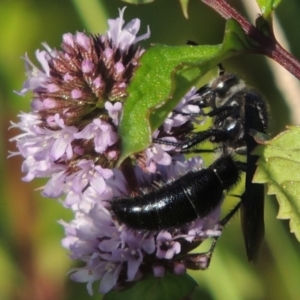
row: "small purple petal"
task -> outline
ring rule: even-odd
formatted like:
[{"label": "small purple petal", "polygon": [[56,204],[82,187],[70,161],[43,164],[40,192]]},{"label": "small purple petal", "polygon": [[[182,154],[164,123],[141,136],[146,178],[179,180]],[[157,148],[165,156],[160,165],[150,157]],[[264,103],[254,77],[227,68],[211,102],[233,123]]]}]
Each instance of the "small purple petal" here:
[{"label": "small purple petal", "polygon": [[140,19],[133,19],[122,29],[124,22],[123,15],[125,10],[125,6],[122,10],[119,10],[119,18],[115,19],[108,19],[109,29],[107,35],[109,39],[111,39],[115,47],[117,47],[122,50],[128,49],[132,44],[136,43],[141,40],[149,38],[150,34],[149,26],[147,29],[147,33],[139,37],[135,37],[140,28]]},{"label": "small purple petal", "polygon": [[128,265],[127,278],[128,281],[133,281],[140,265],[142,262],[142,257],[141,255],[138,259],[134,260],[133,259],[128,261]]},{"label": "small purple petal", "polygon": [[72,47],[74,47],[74,42],[73,35],[71,33],[67,33],[63,35],[63,42]]},{"label": "small purple petal", "polygon": [[155,277],[164,277],[165,273],[165,268],[161,266],[154,266],[153,268],[153,272]]},{"label": "small purple petal", "polygon": [[174,270],[173,268],[175,274],[180,275],[185,274],[186,270],[186,268],[184,264],[182,263],[180,263],[176,262],[174,266]]},{"label": "small purple petal", "polygon": [[89,50],[91,45],[90,46],[90,41],[89,37],[86,36],[86,34],[81,32],[77,32],[75,38],[77,43],[85,49],[85,50]]},{"label": "small purple petal", "polygon": [[94,66],[93,62],[92,62],[88,60],[83,60],[82,63],[82,71],[85,73],[89,73],[93,71],[95,66]]},{"label": "small purple petal", "polygon": [[65,181],[66,175],[64,171],[62,172],[57,173],[53,175],[52,175],[51,179],[48,181],[44,189],[42,194],[46,197],[56,198],[61,196],[63,194],[65,185]]},{"label": "small purple petal", "polygon": [[82,92],[81,91],[77,89],[73,89],[71,92],[71,95],[73,99],[78,99],[82,97]]},{"label": "small purple petal", "polygon": [[114,67],[115,68],[115,72],[118,74],[122,73],[125,69],[124,65],[120,62],[117,62]]},{"label": "small purple petal", "polygon": [[116,284],[121,270],[121,265],[110,264],[110,266],[106,266],[107,271],[104,275],[101,280],[99,291],[101,293],[105,294],[111,290]]}]

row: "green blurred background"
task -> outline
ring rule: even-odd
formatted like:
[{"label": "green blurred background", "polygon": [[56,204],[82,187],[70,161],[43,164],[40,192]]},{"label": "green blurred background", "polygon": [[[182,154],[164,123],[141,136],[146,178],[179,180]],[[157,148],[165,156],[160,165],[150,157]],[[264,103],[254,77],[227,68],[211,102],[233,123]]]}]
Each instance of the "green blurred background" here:
[{"label": "green blurred background", "polygon": [[[35,62],[34,51],[42,48],[41,43],[46,42],[52,47],[59,48],[62,33],[81,31],[105,33],[107,19],[118,17],[118,9],[126,5],[119,0],[75,0],[71,1],[53,0],[44,1],[32,0],[0,0],[0,87],[1,141],[1,167],[3,176],[1,181],[0,240],[0,300],[32,300],[101,299],[100,295],[89,297],[84,284],[70,282],[67,273],[70,268],[76,266],[68,259],[68,253],[59,244],[64,235],[61,227],[56,221],[60,219],[69,220],[72,216],[55,201],[42,198],[37,188],[44,184],[42,180],[25,183],[20,178],[24,175],[20,172],[22,160],[20,157],[6,158],[9,150],[15,150],[13,143],[8,143],[9,139],[18,133],[14,130],[8,130],[10,120],[17,122],[18,111],[30,111],[29,97],[21,97],[15,94],[13,90],[20,90],[25,79],[24,62],[19,58],[27,52],[30,58]],[[219,242],[209,270],[193,272],[193,276],[199,282],[201,299],[228,299],[233,300],[268,299],[279,300],[300,299],[300,244],[289,231],[287,221],[280,221],[276,219],[278,208],[275,199],[267,199],[265,215],[266,223],[266,239],[262,247],[258,262],[254,264],[247,263],[238,215],[228,226]],[[142,20],[142,28],[140,32],[144,33],[148,24],[151,30],[151,38],[149,43],[162,43],[172,45],[184,44],[189,39],[201,44],[216,44],[222,41],[224,22],[217,14],[197,0],[190,0],[188,20],[184,18],[178,0],[158,0],[152,4],[136,6],[128,5],[125,14],[126,21],[137,17]],[[290,111],[296,112],[300,103],[297,105],[299,84],[294,85],[289,89],[295,92],[293,98],[297,102],[292,108],[285,104],[280,85],[282,74],[276,71],[277,79],[265,58],[256,56],[244,55],[224,62],[225,68],[236,72],[250,84],[262,92],[269,99],[271,118],[270,131],[272,135],[282,130],[286,124],[297,123],[297,115],[290,119]],[[299,29],[300,0],[295,0],[284,1],[278,9],[277,15],[295,57],[300,57]],[[246,14],[241,1],[229,1]],[[252,20],[258,13],[258,9],[252,16]],[[94,284],[96,291],[99,284]],[[293,81],[288,77],[287,82]]]}]

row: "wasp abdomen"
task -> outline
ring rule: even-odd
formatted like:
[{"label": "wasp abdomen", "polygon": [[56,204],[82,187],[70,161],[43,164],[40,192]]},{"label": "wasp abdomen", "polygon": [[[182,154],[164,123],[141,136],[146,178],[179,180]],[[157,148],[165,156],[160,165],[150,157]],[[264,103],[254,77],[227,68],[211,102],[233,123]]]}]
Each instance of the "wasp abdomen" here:
[{"label": "wasp abdomen", "polygon": [[149,193],[133,197],[114,199],[111,203],[111,209],[118,221],[134,229],[156,230],[183,225],[196,219],[205,217],[221,203],[223,198],[223,191],[229,188],[238,181],[239,175],[239,171],[237,165],[230,156],[224,156],[215,161],[209,168],[194,172],[190,172],[176,180],[161,187]]}]

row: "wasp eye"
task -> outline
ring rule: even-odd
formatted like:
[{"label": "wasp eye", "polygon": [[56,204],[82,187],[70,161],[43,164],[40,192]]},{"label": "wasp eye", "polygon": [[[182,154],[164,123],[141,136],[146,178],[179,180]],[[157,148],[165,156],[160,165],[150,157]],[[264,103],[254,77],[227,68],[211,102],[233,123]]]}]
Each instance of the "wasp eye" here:
[{"label": "wasp eye", "polygon": [[227,95],[227,94],[231,92],[232,87],[237,87],[240,81],[241,80],[234,75],[232,74],[224,74],[216,79],[213,83],[211,87],[214,91],[219,97],[223,97]]}]

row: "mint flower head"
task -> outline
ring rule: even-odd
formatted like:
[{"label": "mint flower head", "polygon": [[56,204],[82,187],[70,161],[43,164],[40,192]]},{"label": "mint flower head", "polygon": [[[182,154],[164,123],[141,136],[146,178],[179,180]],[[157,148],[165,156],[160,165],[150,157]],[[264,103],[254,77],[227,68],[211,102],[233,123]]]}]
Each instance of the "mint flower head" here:
[{"label": "mint flower head", "polygon": [[[106,293],[114,288],[120,288],[149,274],[162,278],[166,272],[182,274],[189,268],[205,268],[210,257],[190,255],[189,253],[208,237],[217,237],[222,233],[219,225],[220,211],[219,206],[205,218],[194,221],[179,228],[173,228],[157,231],[134,230],[119,222],[110,212],[110,202],[116,198],[136,194],[142,194],[157,188],[161,184],[175,180],[190,170],[202,168],[202,160],[198,158],[187,159],[173,146],[153,143],[146,150],[131,157],[131,163],[118,169],[115,167],[120,153],[121,138],[117,132],[127,94],[126,90],[139,64],[139,60],[145,50],[137,43],[150,37],[150,30],[139,36],[140,20],[135,19],[124,25],[123,13],[125,9],[121,9],[117,19],[108,21],[109,29],[105,35],[90,35],[81,32],[64,34],[60,50],[52,49],[45,43],[43,51],[36,50],[36,57],[41,67],[36,67],[26,55],[27,80],[19,94],[32,93],[31,112],[19,114],[19,123],[11,123],[22,132],[11,140],[15,142],[19,151],[10,155],[21,155],[24,159],[22,170],[25,174],[23,181],[29,181],[38,178],[49,178],[42,190],[42,194],[47,197],[63,199],[63,205],[74,212],[74,219],[70,222],[59,221],[65,228],[65,237],[62,243],[70,252],[71,259],[83,261],[83,267],[71,270],[71,278],[75,281],[87,283],[88,293],[93,294],[92,284],[96,281],[100,281],[99,293]],[[200,112],[196,89],[192,88],[169,115],[162,125],[153,134],[153,138],[177,142],[184,139],[191,132]]]}]

